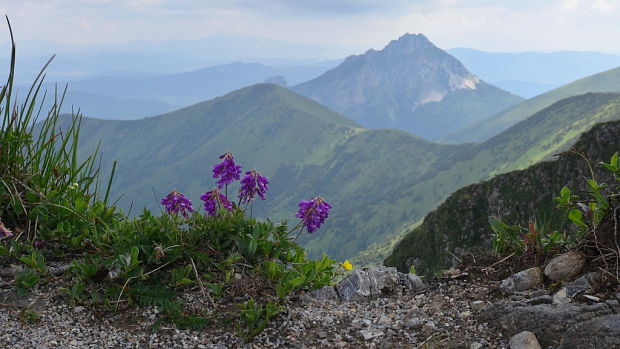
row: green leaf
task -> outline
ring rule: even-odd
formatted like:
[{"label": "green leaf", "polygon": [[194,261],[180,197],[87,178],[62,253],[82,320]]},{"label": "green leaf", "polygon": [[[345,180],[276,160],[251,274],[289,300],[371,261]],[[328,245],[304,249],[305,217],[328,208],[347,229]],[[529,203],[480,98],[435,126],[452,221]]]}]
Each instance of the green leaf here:
[{"label": "green leaf", "polygon": [[572,209],[569,213],[568,218],[574,223],[579,226],[586,227],[586,225],[583,221],[583,216],[582,212],[576,209]]},{"label": "green leaf", "polygon": [[83,198],[79,197],[75,199],[74,204],[75,209],[78,213],[82,213],[86,210],[87,206],[87,204],[85,200]]}]

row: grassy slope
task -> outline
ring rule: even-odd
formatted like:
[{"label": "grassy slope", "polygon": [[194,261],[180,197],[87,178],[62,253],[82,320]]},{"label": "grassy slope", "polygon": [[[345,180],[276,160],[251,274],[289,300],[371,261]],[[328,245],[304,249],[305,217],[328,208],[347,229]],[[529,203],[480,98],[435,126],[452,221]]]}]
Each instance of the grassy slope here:
[{"label": "grassy slope", "polygon": [[434,144],[399,130],[368,130],[308,99],[275,85],[260,84],[239,90],[225,96],[160,116],[135,121],[83,120],[82,136],[85,150],[94,148],[100,140],[104,168],[113,160],[119,161],[114,187],[114,194],[127,193],[120,203],[128,208],[130,199],[134,201],[134,212],[138,212],[145,206],[156,209],[159,198],[174,187],[190,196],[197,207],[200,203],[198,196],[213,186],[212,167],[218,155],[231,150],[245,169],[256,167],[271,178],[271,188],[268,201],[256,203],[254,215],[293,219],[298,200],[322,194],[335,207],[326,226],[312,236],[303,236],[302,240],[314,255],[324,251],[335,257],[347,258],[371,244],[382,240],[400,229],[415,217],[422,217],[434,203],[421,206],[410,188],[422,178],[429,176],[467,147]]},{"label": "grassy slope", "polygon": [[[467,160],[456,162],[427,181],[423,181],[416,185],[418,190],[423,191],[427,188],[437,186],[437,194],[446,193],[446,184],[450,183],[456,185],[452,190],[499,173],[525,168],[564,150],[574,143],[580,134],[588,130],[596,123],[620,119],[620,94],[606,93],[590,93],[560,101],[505,131],[499,135],[475,148]],[[437,262],[443,257],[442,248],[449,244],[449,239],[439,239],[432,234],[428,224],[424,224],[419,228],[415,229],[396,245],[394,252],[386,261],[391,265],[397,265],[405,270],[405,260],[419,256]],[[459,196],[458,191],[442,205],[441,213],[434,213],[435,216],[441,216],[447,230],[459,224],[453,218],[449,219],[453,208],[449,203],[455,195],[461,200],[467,200],[466,196]],[[426,253],[432,250],[438,255]]]},{"label": "grassy slope", "polygon": [[620,92],[620,67],[584,78],[558,88],[522,102],[475,124],[441,138],[442,142],[450,143],[473,142],[477,142],[484,141],[494,136],[507,129],[511,126],[558,101],[574,95],[578,95],[589,92]]}]

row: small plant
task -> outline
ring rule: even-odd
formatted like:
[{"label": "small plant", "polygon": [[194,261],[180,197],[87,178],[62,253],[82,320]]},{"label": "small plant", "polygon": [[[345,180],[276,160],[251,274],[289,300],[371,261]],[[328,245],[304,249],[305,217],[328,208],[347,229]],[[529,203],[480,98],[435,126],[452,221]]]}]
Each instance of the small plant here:
[{"label": "small plant", "polygon": [[254,300],[250,299],[244,304],[239,317],[238,334],[249,342],[257,335],[265,329],[271,319],[277,315],[281,310],[280,306],[271,302],[267,303],[263,306],[256,304]]},{"label": "small plant", "polygon": [[25,323],[32,324],[39,322],[41,317],[37,312],[26,308],[22,309],[19,315],[19,319],[21,323]]},{"label": "small plant", "polygon": [[545,223],[541,224],[534,220],[530,221],[527,228],[516,225],[512,226],[506,224],[498,218],[490,216],[489,219],[490,226],[494,233],[493,240],[493,249],[495,253],[513,253],[520,255],[527,253],[532,253],[541,256],[549,251],[562,248],[566,242],[564,235],[557,231],[552,230],[549,223]]},{"label": "small plant", "polygon": [[45,274],[46,270],[45,269],[45,259],[41,253],[35,250],[28,256],[23,256],[18,259],[41,275]]},{"label": "small plant", "polygon": [[26,268],[25,270],[16,274],[15,279],[16,286],[18,295],[24,295],[33,287],[38,283],[40,279],[40,275],[29,268]]},{"label": "small plant", "polygon": [[75,305],[83,302],[83,298],[82,295],[85,291],[85,287],[83,283],[78,281],[74,283],[70,289],[68,288],[60,288],[61,291],[68,295],[69,299],[68,298],[69,304],[73,307],[75,307]]}]

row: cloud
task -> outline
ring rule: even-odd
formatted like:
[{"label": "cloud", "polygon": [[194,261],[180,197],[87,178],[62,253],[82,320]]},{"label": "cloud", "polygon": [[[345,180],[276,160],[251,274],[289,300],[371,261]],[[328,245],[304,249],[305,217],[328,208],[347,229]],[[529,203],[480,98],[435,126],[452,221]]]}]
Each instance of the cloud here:
[{"label": "cloud", "polygon": [[620,51],[620,47],[615,38],[620,37],[620,7],[612,0],[414,0],[155,0],[0,0],[0,8],[10,15],[18,39],[44,39],[79,44],[128,41],[139,39],[162,40],[181,38],[192,39],[220,33],[257,36],[309,44],[337,47],[358,47],[357,54],[368,48],[379,48],[406,32],[423,33],[439,46],[446,48],[457,46],[499,51],[541,50],[548,51],[562,49]]}]

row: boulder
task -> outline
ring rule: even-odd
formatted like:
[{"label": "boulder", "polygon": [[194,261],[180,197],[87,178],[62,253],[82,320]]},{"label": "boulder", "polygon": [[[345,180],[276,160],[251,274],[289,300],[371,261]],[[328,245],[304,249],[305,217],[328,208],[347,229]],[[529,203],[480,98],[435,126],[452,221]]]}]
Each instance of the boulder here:
[{"label": "boulder", "polygon": [[554,257],[547,265],[544,270],[545,276],[554,281],[569,281],[579,274],[585,263],[585,257],[574,251],[570,251],[568,252]]},{"label": "boulder", "polygon": [[366,301],[372,299],[393,295],[402,295],[402,287],[398,273],[395,268],[391,267],[376,266],[368,268],[357,269],[348,277],[342,281],[336,286],[336,290],[339,296],[342,301]]},{"label": "boulder", "polygon": [[614,348],[620,348],[620,314],[596,317],[590,320],[573,325],[563,336],[560,343],[559,349]]},{"label": "boulder", "polygon": [[509,294],[537,288],[541,286],[543,281],[542,272],[539,267],[534,267],[514,274],[509,277],[505,279],[501,282],[500,287],[503,291]]},{"label": "boulder", "polygon": [[509,341],[509,347],[512,349],[542,349],[535,335],[531,332],[527,331],[523,331],[513,336]]}]

